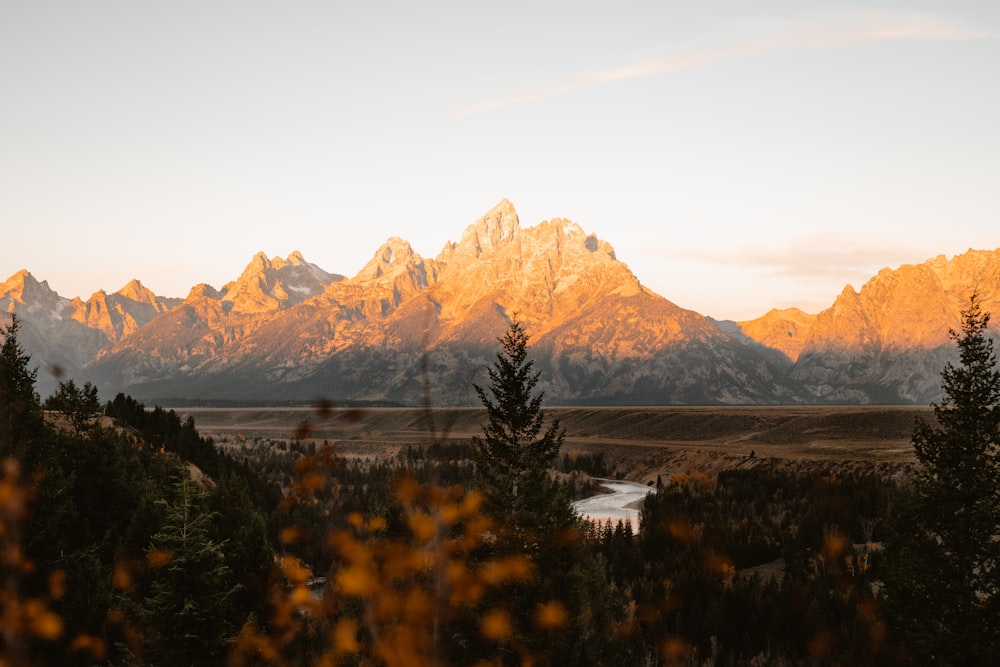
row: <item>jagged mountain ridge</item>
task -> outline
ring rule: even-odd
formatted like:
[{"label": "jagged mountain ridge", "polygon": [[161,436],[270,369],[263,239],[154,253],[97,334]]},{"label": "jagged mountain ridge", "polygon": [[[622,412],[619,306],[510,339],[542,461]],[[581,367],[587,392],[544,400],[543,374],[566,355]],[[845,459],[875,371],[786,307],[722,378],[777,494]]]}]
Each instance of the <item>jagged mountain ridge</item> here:
[{"label": "jagged mountain ridge", "polygon": [[[153,320],[139,332],[100,354],[90,370],[104,382],[119,378],[136,394],[208,396],[225,388],[229,396],[260,398],[277,393],[298,399],[321,395],[414,403],[420,400],[426,386],[438,404],[474,403],[471,381],[492,359],[497,339],[515,315],[530,331],[549,397],[559,401],[724,402],[772,401],[781,379],[763,362],[732,341],[701,315],[680,308],[646,289],[615,255],[612,246],[569,221],[557,219],[522,229],[513,206],[506,199],[465,230],[459,243],[447,243],[435,259],[423,259],[403,239],[391,238],[353,278],[330,282],[323,292],[298,303],[251,312],[226,305],[226,294],[196,289],[180,307]],[[696,361],[694,370],[678,373],[685,357]]]},{"label": "jagged mountain ridge", "polygon": [[904,265],[896,269],[883,269],[858,291],[846,286],[831,307],[818,315],[806,333],[799,357],[790,374],[815,399],[830,402],[905,402],[926,403],[940,398],[940,372],[945,363],[956,359],[955,346],[948,333],[961,327],[961,309],[968,305],[971,294],[977,292],[985,311],[1000,314],[1000,249],[990,251],[970,250],[949,260],[942,255],[918,265]]},{"label": "jagged mountain ridge", "polygon": [[0,313],[18,312],[22,324],[21,341],[35,359],[44,361],[45,372],[38,373],[39,389],[43,393],[55,388],[57,377],[77,375],[99,352],[137,331],[156,316],[175,307],[181,300],[158,297],[136,280],[131,281],[118,291],[110,294],[100,289],[85,301],[79,298],[67,299],[52,290],[46,281],[38,281],[28,270],[20,270],[0,285]]},{"label": "jagged mountain ridge", "polygon": [[[956,348],[948,333],[961,327],[961,310],[966,307],[973,292],[978,292],[983,309],[994,314],[1000,312],[1000,250],[970,250],[951,259],[941,255],[920,264],[881,269],[857,291],[848,284],[829,308],[814,316],[795,309],[774,310],[757,319],[744,322],[718,322],[721,329],[750,346],[781,353],[788,361],[788,377],[803,391],[803,401],[833,403],[928,403],[941,398],[940,372],[946,363],[957,361]],[[783,368],[780,358],[774,362]],[[996,328],[991,335],[997,340]]]},{"label": "jagged mountain ridge", "polygon": [[343,280],[343,276],[328,273],[314,264],[306,262],[300,251],[295,251],[285,259],[277,258],[269,259],[263,251],[257,253],[237,280],[226,284],[218,295],[233,313],[257,314],[275,311],[290,307],[320,293],[331,283]]},{"label": "jagged mountain ridge", "polygon": [[146,400],[165,397],[273,400],[330,398],[441,404],[475,404],[472,382],[483,382],[483,369],[492,362],[497,338],[515,315],[528,327],[547,399],[553,403],[670,403],[919,402],[936,399],[941,366],[954,355],[947,328],[959,326],[958,314],[975,285],[995,313],[1000,273],[1000,251],[972,251],[948,261],[942,256],[919,265],[882,270],[857,292],[848,285],[830,308],[814,316],[792,308],[745,322],[717,322],[679,307],[644,287],[607,243],[567,220],[554,219],[523,229],[511,203],[503,200],[432,259],[421,258],[403,238],[389,238],[353,278],[327,273],[296,252],[284,260],[257,253],[238,278],[219,289],[197,284],[184,300],[158,298],[134,280],[113,295],[99,291],[86,301],[64,299],[22,270],[0,289],[0,308],[18,311],[24,325],[26,349],[45,364],[58,364],[72,376],[95,380],[105,393],[123,389]]}]

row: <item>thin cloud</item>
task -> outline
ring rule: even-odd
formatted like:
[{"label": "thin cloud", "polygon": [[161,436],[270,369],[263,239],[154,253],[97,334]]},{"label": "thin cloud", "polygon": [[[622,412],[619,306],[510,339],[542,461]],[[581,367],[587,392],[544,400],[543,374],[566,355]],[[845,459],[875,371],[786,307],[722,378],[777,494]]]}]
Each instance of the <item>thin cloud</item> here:
[{"label": "thin cloud", "polygon": [[932,15],[877,12],[832,14],[822,20],[781,22],[772,26],[767,34],[722,46],[667,55],[617,67],[584,73],[564,82],[531,90],[519,91],[471,104],[459,110],[459,116],[467,116],[520,106],[576,93],[588,88],[615,82],[660,76],[765,53],[787,50],[817,48],[856,43],[896,40],[950,41],[995,37],[993,33],[972,29]]},{"label": "thin cloud", "polygon": [[761,276],[824,283],[832,278],[847,280],[867,280],[879,269],[909,262],[923,262],[931,257],[922,255],[923,251],[915,247],[900,246],[899,241],[841,234],[819,234],[795,239],[780,247],[751,246],[738,251],[712,252],[675,250],[666,252],[675,259],[732,267],[737,266],[754,270]]}]

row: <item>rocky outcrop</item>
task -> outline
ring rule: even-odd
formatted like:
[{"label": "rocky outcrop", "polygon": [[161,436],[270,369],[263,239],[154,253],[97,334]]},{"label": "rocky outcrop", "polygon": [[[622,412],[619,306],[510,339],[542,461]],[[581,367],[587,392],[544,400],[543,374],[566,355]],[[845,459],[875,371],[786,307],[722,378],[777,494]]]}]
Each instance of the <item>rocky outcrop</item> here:
[{"label": "rocky outcrop", "polygon": [[437,282],[438,267],[436,262],[425,260],[413,251],[409,243],[397,237],[391,237],[379,248],[369,262],[347,283],[335,286],[328,291],[325,298],[341,307],[352,308],[364,319],[380,319],[388,317],[399,306]]},{"label": "rocky outcrop", "polygon": [[0,310],[7,313],[18,311],[20,315],[36,314],[40,317],[46,317],[52,319],[61,319],[67,308],[69,302],[51,289],[46,281],[39,282],[28,270],[21,270],[8,278],[4,283],[0,284]]},{"label": "rocky outcrop", "polygon": [[144,287],[140,281],[133,279],[119,291],[109,295],[103,289],[96,292],[86,301],[76,298],[69,303],[72,312],[70,318],[89,328],[101,331],[111,343],[117,342],[136,331],[159,314],[168,311],[180,303],[180,299],[158,297],[150,290]]},{"label": "rocky outcrop", "polygon": [[789,377],[802,384],[812,399],[834,402],[869,403],[929,402],[940,397],[940,372],[946,362],[955,360],[955,349],[948,332],[960,327],[962,309],[966,307],[973,291],[978,289],[984,310],[1000,313],[1000,251],[970,251],[949,260],[941,256],[919,265],[905,265],[895,269],[883,269],[857,292],[848,285],[829,309],[819,314],[809,329],[797,362]]},{"label": "rocky outcrop", "polygon": [[323,292],[329,284],[343,280],[343,276],[327,273],[316,265],[306,262],[301,253],[295,250],[287,259],[276,258],[270,259],[262,252],[257,253],[236,281],[226,284],[222,290],[222,300],[228,303],[231,312],[247,314],[260,314],[285,309]]},{"label": "rocky outcrop", "polygon": [[508,244],[515,239],[520,231],[519,218],[512,204],[507,199],[503,199],[493,208],[464,231],[458,243],[448,242],[435,260],[441,264],[449,264],[459,269],[475,260],[485,253]]},{"label": "rocky outcrop", "polygon": [[44,397],[54,390],[59,380],[65,377],[78,377],[100,351],[135,332],[159,314],[165,312],[177,304],[180,300],[158,297],[135,279],[113,295],[100,290],[86,301],[61,297],[44,282],[37,281],[28,271],[22,270],[10,277],[0,288],[0,306],[5,313],[16,312],[22,323],[21,341],[24,347],[40,365],[37,389]]}]

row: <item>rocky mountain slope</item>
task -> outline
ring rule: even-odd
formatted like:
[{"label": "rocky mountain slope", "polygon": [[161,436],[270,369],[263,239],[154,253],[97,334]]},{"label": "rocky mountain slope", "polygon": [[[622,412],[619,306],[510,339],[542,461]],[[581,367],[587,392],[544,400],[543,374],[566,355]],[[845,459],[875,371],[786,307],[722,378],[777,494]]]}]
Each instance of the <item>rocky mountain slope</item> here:
[{"label": "rocky mountain slope", "polygon": [[[156,316],[175,307],[181,300],[157,297],[137,280],[131,281],[119,291],[109,294],[101,289],[84,302],[81,298],[67,299],[59,295],[44,281],[39,282],[28,270],[20,270],[0,285],[0,313],[16,312],[21,320],[21,343],[43,367],[38,374],[38,389],[45,396],[54,389],[58,378],[79,376],[82,370],[101,351],[134,333]],[[10,316],[0,317],[0,323],[7,324]]]},{"label": "rocky mountain slope", "polygon": [[135,280],[114,294],[96,293],[86,301],[63,298],[22,270],[0,287],[0,309],[22,317],[25,347],[44,365],[57,365],[72,376],[96,381],[106,395],[121,390],[146,399],[312,400],[318,397],[438,405],[476,404],[472,383],[485,383],[484,368],[492,362],[498,339],[514,316],[526,325],[548,402],[567,404],[925,403],[938,395],[940,367],[955,354],[948,335],[974,286],[984,296],[986,309],[996,312],[1000,281],[1000,251],[972,251],[948,261],[944,256],[919,265],[882,270],[857,292],[848,286],[830,308],[814,316],[795,309],[775,311],[747,322],[718,322],[679,307],[644,287],[607,243],[568,220],[556,219],[523,228],[511,203],[503,200],[432,259],[419,257],[405,240],[391,237],[353,278],[327,273],[296,252],[283,260],[257,253],[238,278],[219,289],[197,284],[184,300],[156,297]]},{"label": "rocky mountain slope", "polygon": [[806,336],[816,319],[815,315],[804,312],[797,308],[774,309],[757,319],[738,323],[740,331],[752,340],[767,348],[781,353],[789,362],[794,363],[798,358],[805,344]]},{"label": "rocky mountain slope", "polygon": [[831,307],[818,315],[808,330],[798,359],[790,374],[815,399],[830,402],[906,402],[925,403],[940,397],[940,370],[947,361],[955,359],[955,348],[947,332],[960,328],[960,313],[974,290],[978,291],[985,311],[1000,314],[1000,250],[986,251],[971,250],[950,260],[940,256],[919,265],[905,265],[895,269],[883,269],[858,291],[846,287]]},{"label": "rocky mountain slope", "polygon": [[765,355],[781,352],[782,358],[769,357],[778,367],[787,369],[787,378],[800,388],[802,401],[821,403],[907,403],[926,404],[941,398],[940,372],[946,363],[956,361],[956,350],[948,332],[960,328],[960,313],[976,290],[986,311],[1000,314],[1000,251],[970,250],[951,259],[940,256],[918,265],[904,265],[894,269],[884,268],[858,291],[847,285],[831,307],[814,316],[795,309],[773,311],[760,318],[745,322],[718,322],[719,328]]},{"label": "rocky mountain slope", "polygon": [[236,286],[217,292],[206,286],[197,287],[179,307],[154,319],[143,329],[101,353],[88,370],[103,386],[117,383],[137,395],[258,399],[326,397],[446,405],[475,403],[472,381],[483,382],[482,371],[492,360],[497,339],[516,316],[530,331],[549,399],[558,402],[770,402],[793,399],[794,392],[768,363],[724,334],[703,316],[680,308],[643,287],[609,245],[568,220],[553,220],[523,229],[511,202],[503,201],[465,230],[459,242],[447,244],[434,260],[421,258],[403,239],[389,239],[354,278],[329,281],[322,292],[296,303],[263,300],[258,274],[264,258],[258,254]]}]

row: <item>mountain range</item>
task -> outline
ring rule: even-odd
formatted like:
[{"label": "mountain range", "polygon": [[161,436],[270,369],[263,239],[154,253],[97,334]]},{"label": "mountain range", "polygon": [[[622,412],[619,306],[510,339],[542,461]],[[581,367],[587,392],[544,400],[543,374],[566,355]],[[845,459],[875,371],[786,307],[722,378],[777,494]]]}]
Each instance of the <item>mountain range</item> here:
[{"label": "mountain range", "polygon": [[940,397],[940,368],[956,354],[948,331],[960,327],[960,312],[977,289],[986,310],[996,312],[1000,295],[1000,251],[970,250],[964,254],[880,271],[857,292],[848,285],[822,313],[810,314],[797,309],[775,310],[748,322],[717,321],[678,306],[642,285],[608,242],[561,218],[522,228],[513,204],[504,199],[431,259],[420,257],[403,238],[389,238],[353,278],[326,272],[296,252],[284,259],[257,253],[237,279],[217,289],[207,284],[194,285],[185,299],[159,298],[135,279],[113,294],[99,291],[86,300],[63,298],[23,269],[0,285],[0,312],[16,312],[22,324],[21,343],[39,366],[39,393],[48,394],[61,376],[96,382],[105,397],[122,390],[146,401],[307,401],[319,398],[401,404],[476,405],[473,383],[484,384],[501,336],[514,317],[525,325],[548,404],[679,404],[926,403]]}]

